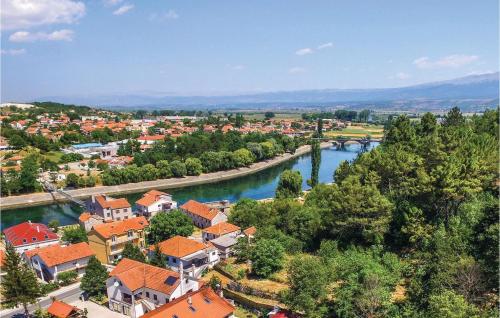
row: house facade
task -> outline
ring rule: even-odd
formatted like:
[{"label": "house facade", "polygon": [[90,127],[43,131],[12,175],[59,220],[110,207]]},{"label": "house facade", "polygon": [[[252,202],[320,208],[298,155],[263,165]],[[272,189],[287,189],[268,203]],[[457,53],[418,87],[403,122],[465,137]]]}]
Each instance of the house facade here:
[{"label": "house facade", "polygon": [[219,223],[209,227],[202,230],[202,235],[203,241],[207,242],[222,236],[227,235],[234,237],[240,236],[241,232],[241,228],[237,226],[228,222],[222,222],[220,223]]},{"label": "house facade", "polygon": [[37,248],[40,248],[55,244],[59,242],[59,237],[44,224],[38,223],[33,223],[29,221],[8,228],[3,231],[6,243],[12,245],[17,252],[20,253]]},{"label": "house facade", "polygon": [[100,262],[110,264],[121,259],[121,254],[124,248],[125,244],[129,242],[134,245],[140,248],[144,248],[146,246],[145,241],[145,228],[150,224],[143,216],[109,223],[96,224],[88,234],[89,244],[90,247]]},{"label": "house facade", "polygon": [[92,214],[96,214],[102,217],[105,222],[112,221],[116,221],[125,220],[133,217],[131,204],[124,198],[117,199],[104,195],[95,195],[88,199],[87,199],[85,203],[86,207],[86,211]]},{"label": "house facade", "polygon": [[[207,267],[211,268],[214,265],[219,261],[219,257],[217,249],[210,244],[201,243],[201,242],[180,236],[176,236],[157,244],[159,247],[162,253],[166,258],[168,266],[178,272],[182,268],[186,271],[192,272],[194,277],[197,277]],[[150,256],[154,251],[156,246],[150,246]]]},{"label": "house facade", "polygon": [[149,219],[155,215],[159,212],[167,212],[177,208],[177,202],[173,200],[171,195],[160,191],[155,190],[151,190],[143,195],[143,197],[136,202],[137,210],[138,215],[142,215]]},{"label": "house facade", "polygon": [[187,275],[182,271],[178,273],[167,269],[158,267],[128,259],[122,259],[111,272],[109,277],[106,282],[106,286],[109,303],[109,308],[112,310],[134,318],[140,317],[146,313],[153,310],[182,296],[187,293],[195,291],[199,289],[199,282],[191,276]]},{"label": "house facade", "polygon": [[76,271],[80,278],[85,273],[85,269],[91,256],[95,255],[87,243],[83,242],[81,243],[64,246],[57,244],[51,245],[46,247],[33,249],[25,252],[24,257],[34,270],[37,276],[46,282],[57,281],[58,274],[70,271]]},{"label": "house facade", "polygon": [[181,211],[191,218],[193,220],[193,224],[198,227],[203,229],[217,224],[223,222],[227,222],[227,215],[217,209],[212,208],[205,204],[198,202],[194,200],[190,200],[184,204],[180,207]]}]

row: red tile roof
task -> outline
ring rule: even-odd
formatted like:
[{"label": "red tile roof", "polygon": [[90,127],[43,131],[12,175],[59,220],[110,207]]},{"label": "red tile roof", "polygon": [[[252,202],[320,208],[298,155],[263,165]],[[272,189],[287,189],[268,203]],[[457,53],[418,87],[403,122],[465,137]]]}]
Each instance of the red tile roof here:
[{"label": "red tile roof", "polygon": [[[208,246],[200,242],[180,236],[176,236],[169,239],[159,243],[158,244],[163,254],[180,258],[208,248]],[[154,250],[156,246],[150,246],[150,250]]]},{"label": "red tile roof", "polygon": [[228,222],[222,222],[215,225],[206,228],[201,231],[204,232],[212,234],[219,236],[225,235],[233,232],[240,231],[240,227],[239,227]]},{"label": "red tile roof", "polygon": [[4,264],[4,260],[5,262],[6,255],[4,250],[0,250],[0,266],[1,268]]},{"label": "red tile roof", "polygon": [[70,316],[73,312],[78,311],[79,311],[79,308],[72,306],[61,301],[55,300],[54,300],[47,310],[47,312],[56,317],[61,318],[66,318]]},{"label": "red tile roof", "polygon": [[99,224],[93,226],[93,230],[100,234],[103,237],[107,239],[114,235],[121,235],[125,233],[129,230],[141,230],[150,225],[144,216],[139,216],[141,217],[137,217],[124,220],[107,223]]},{"label": "red tile roof", "polygon": [[83,212],[79,217],[79,221],[84,222],[88,221],[90,219],[91,215],[89,212]]},{"label": "red tile roof", "polygon": [[251,236],[255,235],[256,231],[256,228],[253,226],[248,228],[243,231],[245,235],[250,236]]},{"label": "red tile roof", "polygon": [[161,292],[170,296],[180,283],[180,277],[179,273],[167,269],[154,266],[133,260],[125,258],[124,257],[110,273],[110,277],[117,277],[126,287],[132,291],[145,287]]},{"label": "red tile roof", "polygon": [[149,312],[142,316],[144,318],[168,318],[172,317],[185,318],[224,318],[229,316],[234,313],[235,308],[227,301],[218,295],[208,286],[205,286],[197,291],[189,293],[162,306],[154,310]]},{"label": "red tile roof", "polygon": [[194,200],[190,200],[183,205],[182,204],[181,209],[185,210],[193,214],[197,215],[206,219],[211,220],[216,217],[218,213],[217,209],[210,208],[208,205],[198,202]]},{"label": "red tile roof", "polygon": [[131,206],[129,202],[124,198],[115,199],[115,198],[106,197],[102,195],[98,195],[94,197],[99,205],[100,204],[103,208],[109,209],[107,208],[115,209],[126,208],[130,208]]},{"label": "red tile roof", "polygon": [[15,247],[30,244],[35,244],[58,239],[58,236],[45,225],[40,223],[25,222],[6,229],[2,232],[5,234],[6,241],[13,245]]},{"label": "red tile roof", "polygon": [[25,252],[26,256],[31,259],[33,256],[38,255],[48,267],[50,267],[61,264],[78,260],[87,257],[89,257],[95,254],[90,248],[87,242],[82,242],[80,243],[64,246],[59,245],[61,244],[56,244],[45,247],[33,249]]},{"label": "red tile roof", "polygon": [[143,195],[143,197],[137,201],[136,200],[136,204],[144,206],[149,206],[157,201],[163,195],[167,195],[166,193],[156,190],[151,190]]}]

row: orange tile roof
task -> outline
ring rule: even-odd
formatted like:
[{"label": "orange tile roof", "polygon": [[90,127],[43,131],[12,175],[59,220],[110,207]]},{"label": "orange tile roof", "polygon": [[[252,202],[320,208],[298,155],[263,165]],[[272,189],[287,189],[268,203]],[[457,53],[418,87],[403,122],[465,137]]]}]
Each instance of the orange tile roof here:
[{"label": "orange tile roof", "polygon": [[233,314],[235,309],[230,303],[218,295],[208,286],[205,286],[197,291],[189,293],[162,306],[143,315],[142,318],[164,318],[169,317],[188,318],[224,318]]},{"label": "orange tile roof", "polygon": [[220,236],[234,232],[239,231],[240,229],[241,228],[228,222],[222,222],[206,228],[201,231],[219,236]]},{"label": "orange tile roof", "polygon": [[156,190],[151,190],[143,195],[143,197],[137,201],[136,200],[136,204],[144,206],[149,206],[158,200],[160,196],[165,195],[166,195],[166,193]]},{"label": "orange tile roof", "polygon": [[170,296],[180,283],[180,276],[177,272],[163,268],[157,267],[130,259],[124,258],[117,265],[110,273],[110,277],[117,277],[126,287],[132,291],[145,287],[161,292]]},{"label": "orange tile roof", "polygon": [[89,212],[83,212],[79,217],[79,221],[84,222],[88,221],[90,219],[91,215]]},{"label": "orange tile roof", "polygon": [[50,267],[84,258],[89,257],[95,254],[90,248],[87,242],[83,242],[66,246],[62,246],[58,243],[46,247],[38,248],[26,251],[25,254],[28,258],[32,258],[33,256],[38,255],[43,261],[46,265]]},{"label": "orange tile roof", "polygon": [[1,268],[4,264],[4,260],[5,262],[6,255],[4,250],[0,250],[0,266]]},{"label": "orange tile roof", "polygon": [[103,237],[107,239],[114,235],[120,235],[124,234],[129,230],[141,230],[150,225],[144,216],[139,216],[141,217],[137,217],[119,221],[94,225],[93,229]]},{"label": "orange tile roof", "polygon": [[243,231],[245,235],[246,234],[248,236],[250,236],[255,235],[256,231],[256,229],[253,225],[252,227],[250,227],[246,229]]},{"label": "orange tile roof", "polygon": [[103,196],[104,195],[97,195],[95,197],[98,203],[104,208],[113,208],[111,209],[127,208],[131,207],[130,203],[125,198],[121,198],[117,199]]},{"label": "orange tile roof", "polygon": [[[176,236],[166,240],[158,243],[160,249],[163,254],[180,258],[208,248],[208,246],[200,242],[180,236]],[[150,246],[150,250],[154,250],[156,246]]]},{"label": "orange tile roof", "polygon": [[70,316],[74,311],[79,311],[79,308],[72,306],[61,301],[55,300],[54,300],[52,304],[48,307],[47,312],[56,317],[61,318],[66,318]]},{"label": "orange tile roof", "polygon": [[218,211],[215,209],[210,208],[208,205],[198,202],[194,200],[190,200],[180,207],[182,208],[181,209],[185,210],[193,214],[195,214],[204,218],[210,220],[217,216]]}]

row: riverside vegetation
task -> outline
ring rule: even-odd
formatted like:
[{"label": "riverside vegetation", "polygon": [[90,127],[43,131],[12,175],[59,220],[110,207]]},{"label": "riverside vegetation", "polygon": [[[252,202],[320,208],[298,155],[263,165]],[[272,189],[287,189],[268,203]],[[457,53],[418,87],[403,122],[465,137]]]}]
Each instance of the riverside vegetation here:
[{"label": "riverside vegetation", "polygon": [[285,266],[283,254],[294,255],[286,267],[288,289],[281,293],[281,299],[291,309],[311,317],[437,317],[441,318],[498,317],[498,159],[498,110],[485,112],[482,116],[465,117],[454,107],[439,125],[431,113],[423,115],[420,122],[411,122],[404,114],[387,123],[385,140],[379,147],[362,154],[354,162],[343,162],[334,173],[335,183],[331,185],[319,184],[308,193],[303,204],[299,201],[301,176],[291,172],[283,173],[273,202],[263,203],[245,198],[234,205],[229,221],[242,227],[255,226],[257,231],[255,240],[249,244],[246,240],[239,240],[236,250],[237,259],[242,262],[253,260],[252,272],[258,277],[272,277]]}]

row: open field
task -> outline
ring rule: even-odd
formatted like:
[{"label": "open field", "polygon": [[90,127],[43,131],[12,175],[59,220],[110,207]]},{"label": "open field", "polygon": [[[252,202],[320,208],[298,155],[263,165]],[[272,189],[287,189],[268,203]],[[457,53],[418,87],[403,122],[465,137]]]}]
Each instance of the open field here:
[{"label": "open field", "polygon": [[377,125],[364,125],[362,126],[352,126],[336,131],[329,131],[325,133],[326,136],[331,137],[341,136],[354,137],[363,137],[367,135],[371,136],[373,138],[383,138],[383,126]]}]

